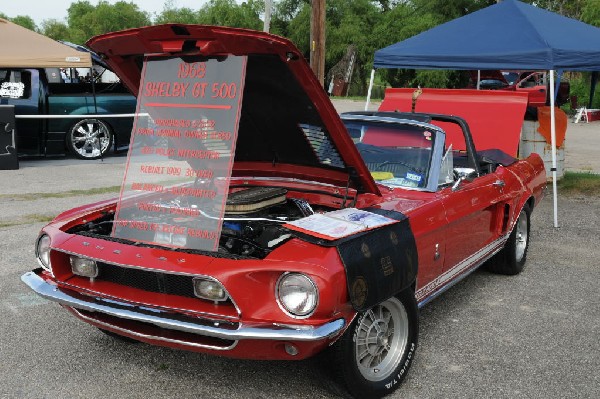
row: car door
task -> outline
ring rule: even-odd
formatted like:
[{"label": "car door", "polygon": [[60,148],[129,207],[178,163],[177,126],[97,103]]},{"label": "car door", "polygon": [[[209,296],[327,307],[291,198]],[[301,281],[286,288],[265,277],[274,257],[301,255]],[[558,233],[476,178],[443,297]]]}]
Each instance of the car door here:
[{"label": "car door", "polygon": [[[15,115],[36,115],[40,113],[40,97],[39,74],[37,70],[31,69],[6,69],[0,71],[0,77],[2,77],[2,87],[11,88],[0,91],[0,104],[14,105],[15,109]],[[42,127],[43,121],[40,119],[16,119],[16,134],[17,150],[20,155],[39,155],[44,154],[44,139]]]},{"label": "car door", "polygon": [[498,230],[497,228],[499,218],[504,211],[503,205],[500,201],[503,191],[504,184],[494,172],[486,175],[478,177],[471,181],[464,180],[457,188],[448,187],[442,190],[442,202],[446,216],[446,225],[444,229],[446,245],[445,252],[445,258],[443,268],[444,272],[457,267],[457,271],[466,270],[472,265],[479,262],[495,249]]}]

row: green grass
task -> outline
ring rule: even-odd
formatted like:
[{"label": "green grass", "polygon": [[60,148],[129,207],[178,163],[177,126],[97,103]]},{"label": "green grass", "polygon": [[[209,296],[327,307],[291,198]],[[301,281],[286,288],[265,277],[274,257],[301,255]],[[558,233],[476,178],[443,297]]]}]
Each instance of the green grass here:
[{"label": "green grass", "polygon": [[119,193],[121,186],[108,186],[110,187],[95,188],[84,190],[72,190],[60,192],[52,193],[37,193],[15,194],[0,194],[0,199],[8,199],[24,201],[28,201],[40,199],[51,198],[63,198],[75,196],[89,195],[93,195],[109,193]]},{"label": "green grass", "polygon": [[586,172],[565,172],[565,176],[556,183],[561,194],[577,194],[592,195],[596,196],[600,195],[600,175]]}]

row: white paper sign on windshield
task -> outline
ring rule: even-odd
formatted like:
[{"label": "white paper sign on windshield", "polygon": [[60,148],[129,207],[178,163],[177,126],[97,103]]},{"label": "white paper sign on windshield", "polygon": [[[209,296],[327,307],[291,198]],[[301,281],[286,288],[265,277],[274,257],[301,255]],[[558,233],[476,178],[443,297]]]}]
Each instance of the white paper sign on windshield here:
[{"label": "white paper sign on windshield", "polygon": [[135,120],[125,176],[116,212],[112,235],[119,238],[168,246],[211,251],[217,251],[235,150],[245,74],[246,56],[229,56],[218,58],[202,59],[198,57],[191,59],[150,57],[145,60],[138,98],[138,116]]}]

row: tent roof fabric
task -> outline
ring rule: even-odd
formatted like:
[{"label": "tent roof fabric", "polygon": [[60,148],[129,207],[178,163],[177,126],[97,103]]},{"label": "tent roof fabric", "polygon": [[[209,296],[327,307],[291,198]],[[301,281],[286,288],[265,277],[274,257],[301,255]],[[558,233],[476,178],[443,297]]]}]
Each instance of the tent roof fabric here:
[{"label": "tent roof fabric", "polygon": [[90,54],[78,51],[49,38],[1,18],[0,19],[0,67],[11,68],[35,68],[58,67],[92,67]]},{"label": "tent roof fabric", "polygon": [[374,68],[441,69],[495,69],[534,70],[600,70],[600,29],[595,27],[516,0],[505,0],[501,2],[438,26],[415,36],[375,52]]}]

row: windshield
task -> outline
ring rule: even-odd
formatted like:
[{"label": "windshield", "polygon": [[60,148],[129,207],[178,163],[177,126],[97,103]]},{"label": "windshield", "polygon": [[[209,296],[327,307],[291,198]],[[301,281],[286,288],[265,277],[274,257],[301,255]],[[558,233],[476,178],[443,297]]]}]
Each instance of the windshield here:
[{"label": "windshield", "polygon": [[373,178],[379,183],[394,187],[426,188],[429,176],[435,137],[435,133],[424,126],[408,124],[399,124],[359,121],[345,121],[346,126]]}]

